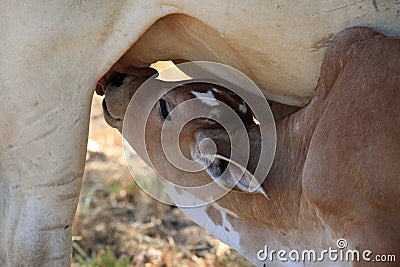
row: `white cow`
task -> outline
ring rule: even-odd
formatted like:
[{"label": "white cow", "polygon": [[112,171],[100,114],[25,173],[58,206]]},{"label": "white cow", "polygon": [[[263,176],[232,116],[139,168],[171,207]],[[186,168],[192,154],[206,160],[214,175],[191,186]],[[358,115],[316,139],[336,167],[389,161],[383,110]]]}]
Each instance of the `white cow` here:
[{"label": "white cow", "polygon": [[331,37],[345,27],[359,25],[371,26],[393,35],[400,34],[399,7],[397,1],[381,3],[374,1],[329,1],[317,3],[302,0],[295,3],[282,1],[190,1],[132,0],[100,2],[82,1],[24,1],[18,2],[5,0],[0,3],[0,90],[1,112],[0,129],[2,138],[0,160],[0,264],[8,266],[69,266],[71,258],[71,227],[80,191],[84,166],[91,98],[97,81],[124,53],[129,51],[122,60],[138,67],[148,66],[152,62],[165,59],[210,60],[226,63],[243,71],[259,85],[268,98],[290,104],[303,105],[310,99],[316,84],[325,46]]}]

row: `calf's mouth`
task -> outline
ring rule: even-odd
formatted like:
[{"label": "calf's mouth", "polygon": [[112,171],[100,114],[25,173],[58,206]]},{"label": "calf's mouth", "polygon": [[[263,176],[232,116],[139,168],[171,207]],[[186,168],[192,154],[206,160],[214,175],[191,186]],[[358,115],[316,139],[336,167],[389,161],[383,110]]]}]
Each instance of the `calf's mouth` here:
[{"label": "calf's mouth", "polygon": [[106,103],[105,99],[103,99],[102,104],[103,112],[105,121],[111,126],[115,128],[116,128],[121,131],[122,129],[122,125],[123,119],[121,118],[117,118],[112,116],[107,107],[107,103]]}]

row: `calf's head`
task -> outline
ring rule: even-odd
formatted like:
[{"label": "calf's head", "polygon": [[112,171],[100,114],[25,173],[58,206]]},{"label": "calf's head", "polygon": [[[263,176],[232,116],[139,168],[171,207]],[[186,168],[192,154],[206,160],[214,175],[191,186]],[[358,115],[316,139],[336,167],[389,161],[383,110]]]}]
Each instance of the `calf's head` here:
[{"label": "calf's head", "polygon": [[[136,117],[140,112],[140,107],[135,109],[135,114],[131,114],[124,119],[131,120],[130,127],[145,127],[144,136],[148,158],[151,164],[163,178],[180,186],[190,187],[201,186],[214,181],[220,186],[248,193],[260,193],[267,197],[265,190],[256,183],[252,174],[258,163],[261,145],[260,130],[253,117],[251,109],[243,100],[230,90],[217,85],[196,82],[177,86],[161,96],[151,109],[145,125],[135,125]],[[107,87],[103,104],[105,118],[108,123],[122,132],[122,124],[130,99],[143,81],[142,79],[128,76],[121,76],[118,83],[112,83]],[[231,157],[237,147],[247,147],[240,144],[248,142],[249,158],[236,160]],[[125,136],[134,147],[136,136]],[[193,170],[193,166],[201,167]]]}]

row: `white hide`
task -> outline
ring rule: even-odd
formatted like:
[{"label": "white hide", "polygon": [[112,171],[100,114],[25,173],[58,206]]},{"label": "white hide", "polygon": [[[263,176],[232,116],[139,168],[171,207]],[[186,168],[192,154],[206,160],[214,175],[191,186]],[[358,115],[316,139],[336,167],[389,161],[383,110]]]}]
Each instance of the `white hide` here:
[{"label": "white hide", "polygon": [[[220,1],[140,0],[106,1],[102,2],[49,0],[39,1],[20,1],[2,0],[0,4],[0,48],[0,133],[2,137],[0,152],[0,263],[7,266],[69,266],[71,258],[71,227],[80,191],[85,159],[91,97],[96,83],[127,50],[140,68],[161,59],[182,58],[189,60],[212,60],[231,65],[244,72],[260,86],[264,94],[273,100],[301,106],[308,102],[314,91],[325,48],[331,37],[346,27],[367,25],[389,34],[400,34],[397,2],[356,1],[349,3],[343,0],[313,2],[302,0],[294,4],[290,1],[260,1],[224,0]],[[174,32],[161,32],[156,29],[166,23],[170,14],[184,14],[176,17],[187,23],[178,24],[180,28],[169,27]],[[219,238],[236,246],[236,239],[218,231]],[[186,213],[205,227],[209,227],[208,221],[199,221],[198,213]],[[249,233],[242,233],[242,237],[257,238]],[[251,252],[242,247],[238,249],[245,255]],[[171,38],[164,38],[163,34],[169,34]]]}]

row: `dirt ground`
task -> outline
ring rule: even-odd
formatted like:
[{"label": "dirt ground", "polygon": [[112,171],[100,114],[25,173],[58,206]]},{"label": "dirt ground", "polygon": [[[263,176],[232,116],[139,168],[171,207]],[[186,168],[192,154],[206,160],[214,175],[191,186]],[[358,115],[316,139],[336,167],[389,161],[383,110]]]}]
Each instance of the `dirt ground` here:
[{"label": "dirt ground", "polygon": [[87,159],[83,186],[76,217],[73,227],[73,266],[94,266],[105,267],[116,266],[120,267],[133,266],[253,266],[234,250],[213,237],[205,230],[194,224],[178,209],[161,203],[149,197],[136,186],[124,162],[120,134],[104,122],[101,106],[102,97],[95,95],[93,99]]}]

